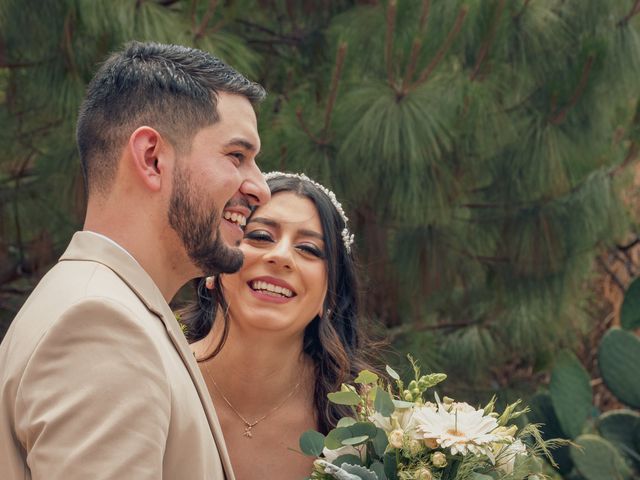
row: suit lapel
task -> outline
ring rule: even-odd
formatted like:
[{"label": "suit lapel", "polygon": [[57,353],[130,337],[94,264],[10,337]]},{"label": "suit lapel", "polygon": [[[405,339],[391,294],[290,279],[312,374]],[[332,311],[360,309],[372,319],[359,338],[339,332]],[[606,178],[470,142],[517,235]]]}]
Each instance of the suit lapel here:
[{"label": "suit lapel", "polygon": [[73,237],[66,252],[61,256],[60,261],[93,261],[102,264],[110,269],[124,281],[152,313],[162,320],[170,339],[188,371],[200,399],[219,453],[220,458],[227,478],[232,479],[233,475],[230,461],[219,422],[204,380],[193,354],[175,317],[158,288],[150,277],[131,255],[112,241],[91,232],[76,232]]},{"label": "suit lapel", "polygon": [[203,378],[194,356],[174,315],[167,304],[165,310],[161,315],[166,327],[170,338],[185,364],[200,398],[212,432],[227,479],[233,478],[230,460],[226,447],[221,427],[205,382]]}]

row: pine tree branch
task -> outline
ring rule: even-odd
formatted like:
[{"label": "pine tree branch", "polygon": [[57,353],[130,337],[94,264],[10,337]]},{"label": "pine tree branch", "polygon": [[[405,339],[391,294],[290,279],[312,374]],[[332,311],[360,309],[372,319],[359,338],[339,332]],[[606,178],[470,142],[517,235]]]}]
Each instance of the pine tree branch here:
[{"label": "pine tree branch", "polygon": [[603,269],[611,278],[614,283],[619,287],[623,294],[627,291],[624,284],[615,273],[608,266],[602,259],[602,258],[598,256],[597,261]]},{"label": "pine tree branch", "polygon": [[385,55],[387,74],[388,84],[393,87],[394,83],[393,66],[393,50],[394,40],[395,24],[397,9],[396,0],[390,0],[388,7],[386,19],[386,32],[385,51]]},{"label": "pine tree branch", "polygon": [[297,27],[297,19],[294,6],[294,1],[292,0],[285,0],[285,8],[293,29],[295,30]]},{"label": "pine tree branch", "polygon": [[339,46],[337,51],[335,69],[332,78],[326,109],[322,136],[326,143],[328,137],[330,122],[337,94],[340,79],[347,49],[347,43],[342,42]]},{"label": "pine tree branch", "polygon": [[636,245],[640,244],[640,236],[636,236],[636,238],[627,244],[623,245],[616,245],[616,248],[621,251],[626,252],[629,250],[633,249]]},{"label": "pine tree branch", "polygon": [[631,19],[632,18],[636,15],[640,13],[640,0],[636,0],[633,6],[626,16],[621,19],[617,24],[617,26],[622,27],[627,25]]},{"label": "pine tree branch", "polygon": [[616,250],[613,253],[615,259],[622,263],[626,271],[629,278],[636,278],[635,266],[632,258],[629,251]]},{"label": "pine tree branch", "polygon": [[196,8],[198,0],[191,0],[189,11],[190,21],[191,19],[191,25],[192,31],[196,31],[196,22],[197,24],[196,17]]},{"label": "pine tree branch", "polygon": [[63,39],[62,48],[67,67],[74,77],[78,77],[79,74],[74,55],[73,41],[74,17],[74,12],[72,11],[65,17],[63,31]]},{"label": "pine tree branch", "polygon": [[207,26],[209,22],[213,16],[217,8],[217,0],[210,0],[208,7],[201,21],[199,26],[196,31],[194,37],[197,40],[203,37],[206,31]]},{"label": "pine tree branch", "polygon": [[431,1],[429,0],[423,0],[421,14],[419,22],[419,29],[420,35],[424,34],[429,16],[430,11],[430,7]]},{"label": "pine tree branch", "polygon": [[35,61],[27,62],[10,62],[0,61],[0,68],[7,69],[15,69],[32,67],[44,64],[55,59],[51,57],[52,58]]},{"label": "pine tree branch", "polygon": [[593,54],[588,57],[583,68],[579,82],[574,92],[566,106],[560,110],[557,114],[550,118],[549,122],[552,124],[557,125],[563,122],[570,109],[577,103],[584,91],[588,82],[589,77],[595,58]]},{"label": "pine tree branch", "polygon": [[385,333],[388,341],[391,343],[400,336],[403,335],[417,332],[428,331],[446,330],[447,329],[454,330],[468,327],[480,324],[475,321],[460,321],[458,322],[440,323],[433,325],[429,325],[422,323],[418,323],[414,322],[387,329]]},{"label": "pine tree branch", "polygon": [[498,26],[505,7],[505,0],[500,0],[494,12],[493,20],[486,38],[485,39],[481,48],[472,74],[470,78],[471,81],[475,81],[479,74],[482,66],[486,59],[490,48],[495,38]]},{"label": "pine tree branch", "polygon": [[274,38],[266,40],[260,39],[248,40],[249,43],[263,43],[267,44],[276,42],[295,46],[299,45],[306,36],[306,32],[299,32],[295,34],[285,35],[280,34],[275,31],[261,25],[242,19],[239,19],[235,22],[267,34]]},{"label": "pine tree branch", "polygon": [[[614,176],[625,169],[628,165],[632,163],[637,159],[640,152],[640,146],[636,140],[632,139],[626,154],[625,158],[621,164],[613,168],[609,173],[610,176]],[[640,101],[636,101],[636,111],[633,119],[630,126],[634,129],[640,127]]]},{"label": "pine tree branch", "polygon": [[306,124],[302,115],[302,110],[299,106],[296,110],[296,116],[302,129],[313,142],[319,145],[326,145],[325,140],[319,138],[313,134]]},{"label": "pine tree branch", "polygon": [[637,159],[640,152],[640,147],[636,141],[631,141],[630,145],[627,151],[625,158],[621,164],[615,167],[609,172],[609,176],[614,176],[625,169],[629,165]]},{"label": "pine tree branch", "polygon": [[407,94],[417,65],[417,61],[422,45],[421,38],[424,36],[429,15],[430,9],[430,0],[423,0],[422,10],[419,22],[418,32],[412,43],[412,47],[406,71],[403,80],[401,90],[401,95],[403,96]]},{"label": "pine tree branch", "polygon": [[531,0],[525,0],[520,10],[512,17],[514,21],[518,21],[521,18],[529,4]]},{"label": "pine tree branch", "polygon": [[417,65],[417,61],[422,45],[421,41],[417,37],[413,42],[411,51],[409,59],[405,73],[402,83],[400,94],[401,96],[405,96],[408,93],[413,75],[414,75],[415,69]]},{"label": "pine tree branch", "polygon": [[417,81],[412,87],[425,83],[450,48],[461,29],[468,10],[467,6],[462,6],[455,21],[454,25],[448,34],[444,42],[430,63],[421,73]]},{"label": "pine tree branch", "polygon": [[18,260],[19,264],[23,264],[25,260],[25,250],[22,233],[22,224],[20,220],[18,201],[21,185],[20,181],[30,163],[31,164],[33,153],[31,153],[25,157],[14,177],[14,189],[16,193],[13,202],[14,225],[16,238],[16,245],[18,252]]}]

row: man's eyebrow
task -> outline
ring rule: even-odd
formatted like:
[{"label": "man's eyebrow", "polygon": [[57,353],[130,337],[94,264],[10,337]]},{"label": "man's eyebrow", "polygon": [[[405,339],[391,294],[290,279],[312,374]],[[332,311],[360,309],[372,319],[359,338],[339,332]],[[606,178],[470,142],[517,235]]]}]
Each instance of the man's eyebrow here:
[{"label": "man's eyebrow", "polygon": [[[253,223],[258,223],[274,228],[279,228],[280,224],[274,220],[262,217],[253,217],[249,219],[248,224]],[[306,229],[299,229],[298,233],[304,236],[312,237],[324,241],[324,236],[318,232],[312,230]]]},{"label": "man's eyebrow", "polygon": [[228,142],[225,145],[225,147],[229,147],[238,146],[251,151],[256,151],[257,149],[255,145],[247,140],[243,138],[237,137],[238,138],[233,138]]}]

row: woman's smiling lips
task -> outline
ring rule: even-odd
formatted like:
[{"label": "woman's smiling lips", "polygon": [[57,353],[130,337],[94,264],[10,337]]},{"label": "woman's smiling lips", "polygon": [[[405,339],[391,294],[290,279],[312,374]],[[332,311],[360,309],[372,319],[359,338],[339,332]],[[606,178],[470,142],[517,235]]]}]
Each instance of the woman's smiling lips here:
[{"label": "woman's smiling lips", "polygon": [[252,293],[255,297],[265,301],[276,303],[286,303],[293,299],[296,295],[296,293],[292,286],[285,281],[281,279],[269,276],[261,276],[250,280],[247,284]]}]

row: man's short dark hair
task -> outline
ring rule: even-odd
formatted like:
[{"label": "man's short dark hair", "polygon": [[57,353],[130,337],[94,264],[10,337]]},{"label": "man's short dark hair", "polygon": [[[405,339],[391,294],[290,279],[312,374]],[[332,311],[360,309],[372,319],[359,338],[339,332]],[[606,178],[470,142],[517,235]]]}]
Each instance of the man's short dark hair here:
[{"label": "man's short dark hair", "polygon": [[159,131],[180,152],[188,148],[194,135],[203,128],[218,121],[217,104],[218,92],[225,92],[245,96],[254,106],[266,96],[265,90],[258,84],[251,81],[209,53],[197,49],[176,45],[132,42],[125,45],[124,49],[111,55],[100,68],[88,86],[86,97],[80,109],[76,133],[83,175],[87,192],[107,192],[111,186],[116,174],[121,151],[132,132],[140,126],[147,125]]}]

